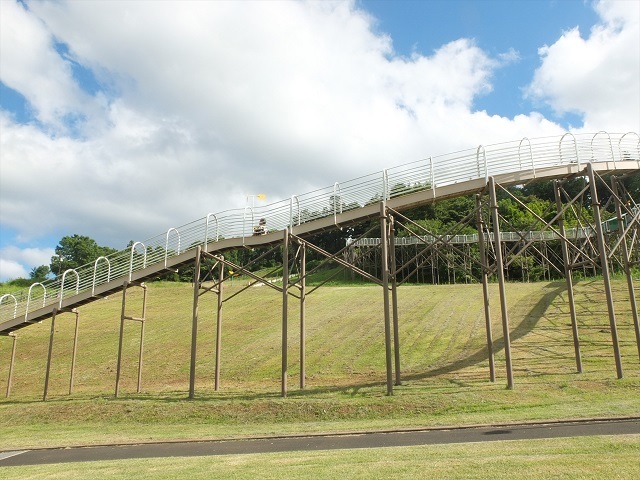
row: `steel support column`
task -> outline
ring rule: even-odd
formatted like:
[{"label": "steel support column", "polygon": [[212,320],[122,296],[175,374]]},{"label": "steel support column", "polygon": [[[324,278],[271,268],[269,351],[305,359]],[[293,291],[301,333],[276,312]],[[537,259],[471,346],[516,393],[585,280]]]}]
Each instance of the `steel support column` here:
[{"label": "steel support column", "polygon": [[485,321],[488,355],[489,365],[490,381],[495,383],[495,365],[493,345],[490,309],[490,305],[488,285],[488,280],[489,268],[487,262],[487,257],[485,249],[484,228],[484,224],[481,212],[481,197],[478,193],[475,198],[476,204],[476,218],[478,233],[478,243],[481,268]]},{"label": "steel support column", "polygon": [[616,211],[619,231],[621,238],[621,245],[623,261],[623,266],[626,276],[632,314],[639,358],[640,358],[640,325],[635,297],[628,246],[626,241],[625,226],[623,221],[623,217],[619,192],[618,179],[614,176],[612,179],[612,187],[615,198]]},{"label": "steel support column", "polygon": [[594,175],[592,164],[588,162],[587,167],[587,173],[590,185],[594,224],[598,246],[602,273],[607,305],[611,333],[615,359],[617,376],[618,380],[623,377],[623,373],[619,346],[617,329],[609,271],[608,258],[602,225],[595,174]]},{"label": "steel support column", "polygon": [[79,313],[75,308],[72,313],[75,313],[75,321],[74,338],[72,354],[71,372],[70,376],[69,391],[70,396],[73,392],[74,378],[76,359],[79,325]]},{"label": "steel support column", "polygon": [[387,220],[386,201],[380,202],[381,254],[381,264],[382,278],[383,298],[384,318],[385,340],[386,366],[387,388],[387,395],[393,395],[393,376],[391,334],[390,308],[389,301],[389,270],[388,266],[389,256],[387,228],[388,228]]},{"label": "steel support column", "polygon": [[196,252],[194,270],[194,289],[193,300],[192,323],[191,355],[190,360],[190,373],[189,394],[189,398],[194,398],[195,388],[196,361],[197,343],[198,321],[199,292],[200,284],[200,273],[201,255],[202,247],[197,245]]},{"label": "steel support column", "polygon": [[53,342],[54,335],[55,329],[55,321],[58,311],[57,307],[54,307],[52,314],[51,326],[49,346],[48,351],[47,364],[46,368],[44,389],[43,396],[43,401],[46,401],[48,393],[48,389],[50,374],[50,369],[52,356]]},{"label": "steel support column", "polygon": [[130,283],[126,280],[123,284],[123,291],[119,340],[116,376],[115,397],[117,398],[119,394],[120,381],[121,375],[122,354],[124,329],[125,320],[133,320],[141,323],[140,343],[138,359],[137,394],[141,392],[142,367],[143,360],[144,338],[145,321],[146,317],[147,291],[147,286],[143,283],[139,285],[143,290],[143,296],[142,317],[126,316],[126,296]]},{"label": "steel support column", "polygon": [[288,362],[287,358],[288,342],[288,295],[289,273],[289,229],[285,227],[283,235],[283,250],[282,255],[283,269],[282,314],[282,355],[281,378],[281,395],[286,398],[287,395],[287,366]]},{"label": "steel support column", "polygon": [[564,224],[564,218],[561,199],[559,182],[554,179],[554,192],[558,217],[557,223],[559,231],[561,235],[561,245],[563,260],[564,270],[570,313],[574,346],[574,350],[577,372],[581,373],[583,372],[578,331],[578,325],[577,321],[574,297],[571,262]]},{"label": "steel support column", "polygon": [[14,364],[15,360],[15,356],[17,340],[17,335],[14,333],[9,333],[8,336],[13,338],[12,345],[11,356],[10,361],[8,377],[6,392],[6,397],[8,398],[10,396],[12,383],[13,371]]},{"label": "steel support column", "polygon": [[393,316],[393,332],[394,350],[395,372],[395,385],[397,386],[401,385],[400,356],[399,327],[397,288],[396,256],[395,247],[395,232],[393,216],[389,215],[389,220],[388,224],[389,230],[389,237],[391,269],[392,274],[391,279],[392,310]]},{"label": "steel support column", "polygon": [[216,335],[215,371],[214,389],[218,392],[220,385],[221,350],[222,346],[222,317],[223,297],[224,265],[224,257],[221,257],[219,261],[219,274],[217,294],[217,312]]},{"label": "steel support column", "polygon": [[[49,344],[44,388],[43,397],[43,401],[46,401],[48,394],[48,389],[50,377],[50,371],[55,330],[55,320],[58,313],[64,312],[54,307],[52,314],[52,319]],[[75,308],[69,311],[75,314],[76,321],[75,324],[75,328],[71,368],[69,388],[69,394],[71,394],[73,390],[73,385],[75,369],[75,361],[76,357],[79,323],[79,313]]]},{"label": "steel support column", "polygon": [[300,249],[300,389],[304,389],[306,385],[306,303],[306,246],[301,244]]},{"label": "steel support column", "polygon": [[507,389],[514,389],[511,355],[510,340],[509,321],[507,308],[504,269],[500,232],[498,207],[495,186],[495,182],[493,177],[489,177],[489,183],[490,205],[492,216],[496,262],[496,272],[498,277],[501,307],[503,333],[507,379]]}]

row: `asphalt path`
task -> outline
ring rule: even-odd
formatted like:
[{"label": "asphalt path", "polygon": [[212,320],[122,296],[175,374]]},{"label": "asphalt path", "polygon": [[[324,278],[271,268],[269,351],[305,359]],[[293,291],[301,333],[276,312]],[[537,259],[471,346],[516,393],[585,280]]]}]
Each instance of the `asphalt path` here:
[{"label": "asphalt path", "polygon": [[289,436],[227,440],[178,442],[55,448],[0,452],[0,467],[77,462],[146,458],[202,456],[300,451],[408,446],[494,441],[535,439],[603,435],[640,434],[640,418],[547,423],[453,428],[423,429],[376,432],[348,433],[327,435]]}]

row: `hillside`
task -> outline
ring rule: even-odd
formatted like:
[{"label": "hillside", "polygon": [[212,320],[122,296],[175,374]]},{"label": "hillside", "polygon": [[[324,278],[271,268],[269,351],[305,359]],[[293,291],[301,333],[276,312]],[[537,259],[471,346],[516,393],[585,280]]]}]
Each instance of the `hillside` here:
[{"label": "hillside", "polygon": [[[403,378],[415,382],[429,382],[430,377],[441,376],[458,380],[482,380],[489,377],[481,289],[480,285],[448,285],[444,286],[403,286],[399,291],[401,357]],[[352,386],[384,382],[384,338],[381,288],[372,286],[334,286],[319,289],[307,298],[307,387]],[[281,294],[265,287],[255,287],[223,304],[222,388],[245,388],[276,389],[280,378]],[[515,283],[507,285],[515,381],[539,374],[571,374],[576,370],[564,286],[560,283]],[[188,391],[192,304],[192,287],[188,284],[150,283],[144,350],[143,391],[150,394],[172,391]],[[75,394],[108,394],[114,391],[121,303],[121,295],[113,295],[81,309],[74,389]],[[600,281],[581,281],[576,288],[584,371],[604,371],[615,377],[607,314]],[[50,319],[19,332],[12,390],[14,399],[42,395],[50,328]],[[215,327],[215,295],[201,299],[198,344],[197,390],[211,390],[214,369]],[[73,314],[63,314],[57,319],[49,396],[67,394],[75,323]],[[629,373],[638,370],[638,357],[624,281],[614,281],[623,363]],[[137,322],[126,322],[121,393],[135,393],[140,326]],[[296,389],[299,365],[298,301],[289,299],[289,388]],[[497,287],[493,284],[491,304],[498,382],[503,383],[505,374],[501,346],[502,331]],[[130,289],[126,314],[140,316],[141,289]],[[5,356],[0,367],[0,388],[6,389],[10,339],[1,339]],[[240,288],[240,280],[224,292],[227,297]]]}]

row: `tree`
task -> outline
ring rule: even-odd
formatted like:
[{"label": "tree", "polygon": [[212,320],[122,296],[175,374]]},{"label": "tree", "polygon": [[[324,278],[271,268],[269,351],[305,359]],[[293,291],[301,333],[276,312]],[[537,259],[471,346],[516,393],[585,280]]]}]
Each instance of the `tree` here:
[{"label": "tree", "polygon": [[30,273],[30,279],[34,282],[43,282],[51,271],[49,266],[45,265],[41,265],[41,266],[33,268]]},{"label": "tree", "polygon": [[95,240],[87,236],[74,234],[73,236],[64,236],[56,247],[54,256],[51,257],[50,270],[58,275],[69,269],[74,269],[86,264],[93,263],[98,257],[108,255],[117,251],[109,247],[105,247],[99,246]]}]

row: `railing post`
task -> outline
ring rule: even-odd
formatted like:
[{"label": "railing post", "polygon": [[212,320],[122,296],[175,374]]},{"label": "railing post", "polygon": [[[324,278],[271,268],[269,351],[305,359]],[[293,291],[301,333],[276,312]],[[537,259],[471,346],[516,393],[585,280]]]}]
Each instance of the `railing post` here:
[{"label": "railing post", "polygon": [[217,243],[218,239],[218,222],[217,217],[214,213],[209,213],[206,218],[205,233],[204,250],[207,251],[209,250],[207,249],[208,243],[209,221],[210,216],[214,218],[216,223],[216,233],[215,240]]}]

